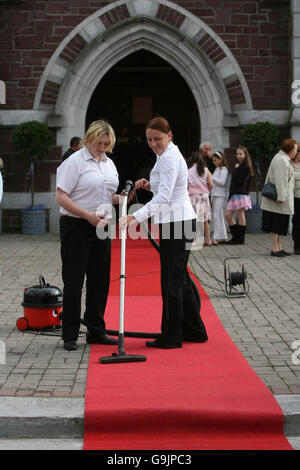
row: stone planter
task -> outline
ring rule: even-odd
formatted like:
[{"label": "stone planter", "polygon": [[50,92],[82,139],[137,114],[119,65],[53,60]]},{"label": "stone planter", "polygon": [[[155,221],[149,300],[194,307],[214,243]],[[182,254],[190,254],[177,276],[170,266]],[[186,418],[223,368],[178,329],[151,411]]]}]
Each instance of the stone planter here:
[{"label": "stone planter", "polygon": [[245,211],[247,228],[246,229],[247,233],[262,233],[262,210],[258,207],[253,207],[252,209]]},{"label": "stone planter", "polygon": [[41,208],[40,206],[36,206],[36,207],[24,209],[22,211],[22,234],[44,234],[46,231],[46,213],[45,208]]}]

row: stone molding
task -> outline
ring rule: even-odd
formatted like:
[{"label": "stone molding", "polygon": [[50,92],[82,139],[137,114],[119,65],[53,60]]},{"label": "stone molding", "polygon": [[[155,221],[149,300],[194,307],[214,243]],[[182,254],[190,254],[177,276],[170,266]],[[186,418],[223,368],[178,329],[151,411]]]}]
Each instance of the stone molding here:
[{"label": "stone molding", "polygon": [[236,60],[222,39],[204,22],[183,8],[167,0],[119,0],[108,5],[92,14],[74,28],[59,45],[49,61],[42,75],[35,99],[34,109],[49,112],[49,122],[55,122],[58,127],[58,145],[64,146],[74,134],[84,134],[85,112],[94,89],[106,72],[120,60],[135,51],[143,48],[159,56],[169,62],[185,79],[193,94],[198,107],[201,124],[201,133],[202,139],[215,141],[219,148],[229,146],[229,134],[225,122],[236,122],[235,118],[227,119],[231,114],[235,115],[240,110],[252,110],[251,96],[246,81]]}]

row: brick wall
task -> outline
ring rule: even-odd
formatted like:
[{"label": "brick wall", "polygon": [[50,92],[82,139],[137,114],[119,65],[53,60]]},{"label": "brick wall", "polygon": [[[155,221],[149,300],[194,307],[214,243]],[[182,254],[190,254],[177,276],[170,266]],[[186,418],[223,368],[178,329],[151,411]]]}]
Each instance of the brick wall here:
[{"label": "brick wall", "polygon": [[[12,129],[5,127],[0,128],[1,158],[3,159],[5,168],[5,192],[26,192],[28,189],[28,182],[25,177],[25,176],[29,169],[30,163],[24,156],[17,153],[11,142],[11,137]],[[61,158],[61,147],[54,146],[48,155],[45,159],[35,164],[35,192],[45,192],[49,191],[51,174],[55,174],[56,170]]]},{"label": "brick wall", "polygon": [[[22,229],[22,213],[21,209],[4,209],[2,212],[2,232],[5,233],[21,233]],[[46,209],[46,232],[49,232],[49,211],[50,210]]]},{"label": "brick wall", "polygon": [[205,22],[222,38],[237,60],[246,79],[249,87],[255,109],[285,109],[289,107],[290,94],[289,89],[289,66],[290,14],[289,1],[260,1],[253,0],[249,1],[227,0],[204,0],[202,1],[177,1],[173,2],[186,8]]},{"label": "brick wall", "polygon": [[[231,0],[174,0],[174,2],[200,18],[214,30],[224,41],[236,58],[245,76],[252,96],[254,107],[258,109],[283,109],[288,107],[289,94],[288,89],[289,49],[290,21],[289,0],[253,0],[249,1]],[[53,1],[37,0],[18,3],[8,3],[0,4],[0,41],[1,53],[0,57],[1,77],[7,84],[7,100],[6,109],[31,109],[34,101],[35,92],[41,75],[52,53],[69,32],[89,15],[111,2],[91,0]],[[119,8],[108,14],[103,15],[102,21],[108,26],[127,18],[128,14],[125,8]],[[157,13],[158,18],[171,24],[175,27],[179,27],[182,19],[179,13],[170,19],[171,10],[162,6]],[[82,38],[75,38],[73,46],[76,51],[84,46]],[[50,95],[56,93],[50,86],[46,92]]]}]

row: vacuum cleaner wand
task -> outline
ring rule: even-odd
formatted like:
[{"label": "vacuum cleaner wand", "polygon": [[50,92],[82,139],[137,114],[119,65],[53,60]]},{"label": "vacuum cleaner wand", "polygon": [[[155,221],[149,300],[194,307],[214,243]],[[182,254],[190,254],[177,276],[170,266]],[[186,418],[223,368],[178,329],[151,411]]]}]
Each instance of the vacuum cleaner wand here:
[{"label": "vacuum cleaner wand", "polygon": [[[118,354],[115,353],[110,356],[100,358],[100,362],[105,364],[110,363],[117,363],[140,362],[145,361],[146,357],[142,355],[127,355],[125,351],[124,344],[124,314],[125,292],[125,281],[126,245],[126,228],[121,228],[121,252],[120,285],[119,315],[119,327],[118,350]],[[132,181],[127,181],[125,184],[125,194],[124,199],[122,205],[121,215],[123,216],[127,214],[127,206],[128,194],[133,185]]]},{"label": "vacuum cleaner wand", "polygon": [[125,183],[125,196],[129,196],[128,195],[133,186],[133,182],[131,180],[127,180]]}]

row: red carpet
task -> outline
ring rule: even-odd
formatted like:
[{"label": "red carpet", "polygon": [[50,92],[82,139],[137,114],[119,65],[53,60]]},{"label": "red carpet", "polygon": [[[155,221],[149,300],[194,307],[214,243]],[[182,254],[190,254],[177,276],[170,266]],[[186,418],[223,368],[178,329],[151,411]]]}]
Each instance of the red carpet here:
[{"label": "red carpet", "polygon": [[[116,346],[93,345],[91,349],[86,391],[84,449],[89,450],[263,450],[292,450],[283,433],[283,415],[272,394],[249,366],[222,326],[204,290],[198,285],[202,301],[201,315],[206,326],[209,338],[206,343],[184,343],[183,348],[167,350],[147,348],[143,338],[125,338],[125,349],[127,354],[138,354],[147,356],[146,362],[118,364],[101,364],[98,359],[118,351]],[[158,254],[147,240],[128,241],[126,248],[126,272],[125,331],[160,332],[161,309],[159,261]],[[112,282],[106,316],[107,329],[118,329],[119,313],[119,281]],[[113,247],[112,280],[118,279],[120,272],[120,243],[115,240]]]}]

